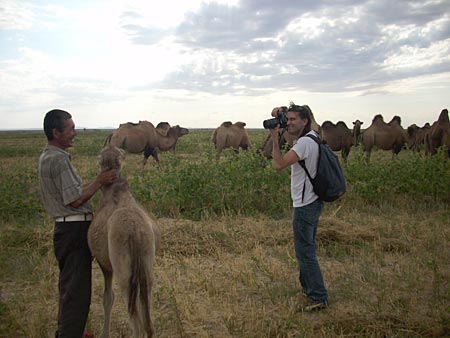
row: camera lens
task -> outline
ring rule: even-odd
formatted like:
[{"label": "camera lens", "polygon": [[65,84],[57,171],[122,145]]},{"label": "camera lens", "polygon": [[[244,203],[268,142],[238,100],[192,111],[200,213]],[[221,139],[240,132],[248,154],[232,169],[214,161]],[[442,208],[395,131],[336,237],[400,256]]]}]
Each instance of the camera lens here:
[{"label": "camera lens", "polygon": [[279,119],[277,118],[271,118],[273,119],[264,120],[263,123],[263,127],[266,129],[272,129],[276,127],[279,123]]}]

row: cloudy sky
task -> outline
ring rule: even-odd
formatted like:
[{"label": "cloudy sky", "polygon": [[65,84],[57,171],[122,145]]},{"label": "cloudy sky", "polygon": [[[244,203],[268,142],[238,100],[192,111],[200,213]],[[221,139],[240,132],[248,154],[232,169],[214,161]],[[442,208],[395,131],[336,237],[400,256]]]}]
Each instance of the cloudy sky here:
[{"label": "cloudy sky", "polygon": [[61,108],[71,112],[77,126],[90,128],[115,127],[124,122],[146,120],[156,123],[164,121],[190,128],[214,128],[224,121],[245,121],[250,128],[262,128],[262,120],[269,118],[272,108],[293,101],[297,104],[309,104],[318,122],[343,120],[350,128],[353,120],[360,119],[368,126],[375,114],[382,113],[387,123],[395,114],[401,116],[404,128],[413,123],[420,125],[436,120],[441,110],[450,106],[450,0],[375,0],[367,1],[345,0],[166,0],[162,1],[114,0],[58,0],[52,1],[0,0],[0,129],[41,128],[44,114],[50,109]]}]

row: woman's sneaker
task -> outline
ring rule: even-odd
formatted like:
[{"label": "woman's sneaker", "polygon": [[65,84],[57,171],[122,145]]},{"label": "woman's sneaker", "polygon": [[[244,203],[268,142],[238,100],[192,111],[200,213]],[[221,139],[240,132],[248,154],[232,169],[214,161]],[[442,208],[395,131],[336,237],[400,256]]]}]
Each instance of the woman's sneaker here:
[{"label": "woman's sneaker", "polygon": [[308,312],[319,311],[328,307],[329,305],[328,301],[317,301],[309,300],[307,304],[304,306],[303,311]]}]

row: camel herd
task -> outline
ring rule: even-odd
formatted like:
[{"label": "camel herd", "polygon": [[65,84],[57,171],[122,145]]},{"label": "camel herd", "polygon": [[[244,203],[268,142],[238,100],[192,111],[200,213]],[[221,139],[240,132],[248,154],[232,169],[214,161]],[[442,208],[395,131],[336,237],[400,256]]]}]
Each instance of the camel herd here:
[{"label": "camel herd", "polygon": [[[386,123],[381,114],[374,116],[371,124],[365,131],[361,127],[363,122],[357,120],[353,122],[353,130],[349,129],[345,123],[340,121],[335,124],[330,121],[326,121],[319,125],[312,114],[311,128],[317,131],[333,151],[341,151],[342,159],[346,163],[351,147],[361,145],[366,154],[368,162],[373,149],[390,150],[395,155],[405,148],[412,149],[419,152],[424,146],[426,155],[434,155],[439,147],[446,146],[450,150],[450,126],[448,110],[444,109],[440,114],[437,121],[432,124],[426,123],[422,128],[414,124],[405,129],[401,125],[401,120],[400,116],[394,116],[390,122]],[[241,148],[246,149],[251,146],[249,139],[244,129],[245,123],[241,122],[234,123],[225,122],[214,131],[212,140],[220,154],[224,148]],[[294,139],[286,130],[280,130],[279,137],[280,147],[288,147],[292,146]],[[269,134],[259,151],[267,158],[271,158],[272,150],[272,140]],[[217,136],[219,133],[225,135],[220,140]]]},{"label": "camel herd", "polygon": [[[330,121],[326,121],[319,125],[312,114],[311,128],[319,133],[333,151],[340,151],[343,161],[346,162],[352,147],[361,145],[367,156],[369,162],[371,152],[375,149],[390,150],[396,156],[402,149],[407,148],[420,152],[423,147],[426,155],[434,155],[439,147],[446,146],[450,150],[450,126],[448,110],[443,108],[436,122],[431,125],[427,122],[422,128],[414,124],[405,129],[401,125],[401,120],[400,116],[394,116],[390,122],[386,123],[381,114],[375,115],[370,126],[366,129],[362,129],[363,122],[357,120],[353,122],[353,129],[349,129],[342,120],[335,124]],[[156,127],[149,121],[139,121],[139,123],[124,123],[108,137],[105,143],[113,145],[135,154],[144,154],[143,164],[145,165],[149,156],[153,157],[159,165],[158,151],[174,150],[178,138],[189,133],[188,129],[177,126],[172,127],[168,122],[160,122]],[[225,121],[214,130],[211,139],[217,151],[218,159],[225,148],[230,148],[236,150],[240,148],[244,150],[251,149],[252,144],[245,129],[246,123]],[[295,139],[284,130],[280,130],[279,139],[280,147],[291,147]],[[263,145],[257,150],[267,158],[271,158],[272,150],[272,141],[269,133]]]},{"label": "camel herd", "polygon": [[[349,129],[344,122],[340,121],[335,124],[330,121],[326,121],[319,125],[312,114],[312,128],[320,134],[333,151],[341,151],[342,158],[346,163],[351,147],[361,145],[367,156],[367,162],[373,149],[391,150],[393,154],[397,154],[405,147],[419,152],[424,146],[426,155],[434,155],[438,148],[445,145],[450,149],[450,126],[448,110],[444,109],[440,114],[437,121],[432,124],[426,123],[422,128],[414,124],[405,129],[401,125],[401,120],[400,116],[394,116],[390,122],[386,123],[381,114],[374,116],[371,124],[365,131],[361,127],[363,123],[359,120],[353,121],[353,130]],[[172,127],[168,122],[160,122],[156,127],[148,121],[141,121],[137,123],[124,123],[108,137],[105,144],[110,144],[123,149],[130,153],[139,154],[144,153],[144,166],[150,154],[159,165],[158,151],[174,150],[178,138],[189,133],[188,129],[177,126]],[[218,159],[225,148],[237,149],[241,148],[245,150],[252,148],[252,144],[245,129],[246,123],[225,121],[214,130],[211,139],[217,150]],[[267,158],[271,158],[272,148],[272,141],[269,134],[259,151]],[[281,130],[279,135],[281,147],[291,146],[294,140],[285,130]]]}]

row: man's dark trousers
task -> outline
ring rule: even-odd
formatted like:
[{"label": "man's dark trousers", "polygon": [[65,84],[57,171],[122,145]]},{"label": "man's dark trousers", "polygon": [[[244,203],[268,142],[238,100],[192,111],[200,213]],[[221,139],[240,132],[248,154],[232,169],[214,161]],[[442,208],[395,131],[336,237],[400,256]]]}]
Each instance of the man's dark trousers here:
[{"label": "man's dark trousers", "polygon": [[92,256],[88,246],[87,237],[87,232],[91,221],[78,221],[76,222],[56,222],[53,239],[55,255],[60,269],[59,282],[58,330],[56,333],[56,338],[82,338],[89,311],[91,295]]}]

